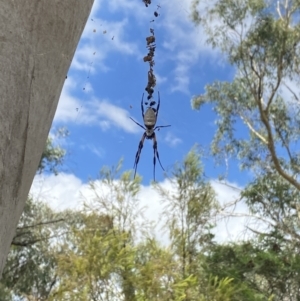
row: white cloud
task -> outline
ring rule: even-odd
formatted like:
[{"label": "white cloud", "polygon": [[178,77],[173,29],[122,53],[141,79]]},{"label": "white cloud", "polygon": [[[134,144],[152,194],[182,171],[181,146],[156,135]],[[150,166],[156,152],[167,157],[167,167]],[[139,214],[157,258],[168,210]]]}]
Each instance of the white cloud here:
[{"label": "white cloud", "polygon": [[284,79],[284,80],[282,85],[281,85],[279,93],[280,93],[284,100],[288,105],[293,107],[292,110],[296,109],[294,107],[294,106],[297,107],[299,106],[300,92],[299,84],[299,80],[295,79],[295,78],[292,80],[288,78]]},{"label": "white cloud", "polygon": [[258,231],[265,232],[272,223],[272,221],[261,216],[251,213],[243,198],[241,200],[240,193],[242,188],[234,183],[225,183],[217,181],[211,181],[212,186],[217,194],[217,198],[221,206],[221,211],[218,212],[216,219],[217,226],[213,231],[215,234],[216,240],[222,242],[244,240],[253,237],[254,233],[250,229]]},{"label": "white cloud", "polygon": [[175,75],[175,82],[172,84],[171,91],[180,91],[189,95],[190,72],[192,67],[199,64],[199,57],[217,59],[217,51],[210,49],[212,48],[205,43],[206,36],[202,27],[198,27],[194,25],[190,17],[191,0],[175,0],[171,2],[166,0],[161,2],[162,7],[161,11],[163,18],[161,22],[163,27],[166,31],[165,35],[166,39],[163,43],[163,47],[168,54],[166,57],[175,63],[175,67],[172,73]]},{"label": "white cloud", "polygon": [[128,19],[125,18],[120,21],[108,21],[94,17],[87,22],[80,42],[73,59],[71,67],[72,69],[94,73],[99,70],[106,72],[110,70],[110,67],[105,62],[106,58],[110,55],[114,53],[137,56],[142,58],[142,53],[140,53],[136,43],[128,41],[129,37],[127,33],[129,24]]},{"label": "white cloud", "polygon": [[127,132],[131,133],[135,133],[139,132],[139,127],[129,118],[129,114],[127,110],[124,109],[109,103],[110,102],[104,101],[96,101],[94,105],[95,105],[96,111],[98,116],[105,118],[106,122],[105,126],[106,128],[111,126],[112,125],[116,127],[120,128]]},{"label": "white cloud", "polygon": [[95,16],[97,15],[101,8],[101,6],[103,2],[103,0],[94,0],[94,2],[90,15],[90,19],[91,19]]},{"label": "white cloud", "polygon": [[110,127],[110,123],[106,120],[101,120],[99,123],[99,124],[103,131],[105,131],[109,129]]},{"label": "white cloud", "polygon": [[63,123],[72,122],[77,122],[83,124],[90,124],[94,122],[96,118],[95,114],[90,114],[88,106],[84,105],[81,100],[76,97],[72,95],[72,90],[78,88],[78,84],[72,77],[68,77],[65,82],[64,86],[61,93],[58,105],[54,119],[54,122],[59,122]]},{"label": "white cloud", "polygon": [[[172,82],[171,91],[180,91],[190,95],[189,88],[191,73],[191,69],[196,66],[202,67],[208,59],[212,65],[224,68],[227,64],[227,60],[218,48],[213,49],[207,42],[208,36],[203,26],[198,26],[193,23],[191,16],[192,0],[161,0],[161,13],[162,19],[158,21],[159,26],[166,30],[163,46],[167,54],[163,56],[174,62],[175,67],[172,73],[175,75],[175,82]],[[198,11],[202,14],[209,9],[213,8],[216,1],[213,0],[209,1],[201,1],[198,7]],[[253,21],[253,18],[249,16],[244,21],[244,27],[240,31],[244,37]],[[211,19],[210,24],[211,28],[216,28],[224,26],[221,20],[217,19]],[[237,35],[232,30],[232,36]]]},{"label": "white cloud", "polygon": [[[110,103],[106,100],[99,100],[95,98],[91,100],[80,100],[72,94],[73,90],[77,87],[76,81],[69,76],[64,86],[60,98],[54,120],[55,122],[60,123],[74,122],[78,124],[93,125],[98,125],[104,131],[112,127],[119,128],[129,133],[139,133],[139,128],[130,118],[129,111]],[[87,91],[87,96],[89,96],[89,92]]]},{"label": "white cloud", "polygon": [[159,74],[157,73],[159,72],[155,72],[156,82],[158,86],[163,84],[163,83],[167,82],[167,78],[166,76],[162,76]]},{"label": "white cloud", "polygon": [[170,132],[168,132],[165,138],[166,143],[172,147],[176,147],[178,144],[182,143],[182,140]]},{"label": "white cloud", "polygon": [[[34,180],[30,193],[34,198],[44,201],[51,207],[56,210],[62,210],[67,208],[80,209],[84,201],[94,202],[95,194],[92,192],[88,183],[84,183],[72,174],[61,173],[57,176],[52,175],[48,176],[42,175],[37,175]],[[241,202],[231,208],[233,211],[228,214],[230,208],[225,212],[220,212],[220,214],[216,219],[217,225],[213,232],[216,234],[216,240],[222,242],[240,239],[245,233],[245,225],[249,223],[249,217],[245,216],[249,214],[246,204]],[[161,214],[164,207],[162,200],[157,191],[153,187],[142,185],[138,197],[140,201],[139,208],[148,207],[144,212],[144,221],[153,221],[156,223],[155,234],[160,241],[165,244],[169,241],[166,232],[161,228],[164,224]],[[235,200],[240,196],[238,190],[215,181],[211,181],[212,185],[216,192],[221,206]],[[169,191],[174,189],[168,179],[160,183],[163,188]],[[99,194],[102,195],[108,190],[96,180]],[[234,215],[246,215],[241,217],[234,217]]]},{"label": "white cloud", "polygon": [[[171,85],[171,91],[179,91],[189,94],[190,72],[192,67],[199,63],[200,57],[206,58],[211,58],[215,61],[220,61],[220,53],[208,46],[205,41],[206,37],[202,27],[198,27],[193,24],[190,17],[191,0],[163,0],[160,4],[160,15],[153,24],[155,31],[161,33],[160,38],[165,38],[157,43],[157,56],[155,60],[157,64],[163,65],[166,60],[171,61],[175,64],[172,74],[175,74],[169,82]],[[107,5],[112,13],[110,17],[111,19],[116,12],[121,12],[124,16],[121,21],[114,21],[97,18],[95,16],[100,7],[100,1],[97,5],[98,8],[94,10],[92,18],[89,19],[84,30],[81,42],[73,60],[72,68],[82,70],[94,72],[99,69],[105,72],[109,71],[110,67],[105,62],[106,58],[114,52],[129,55],[134,55],[139,59],[145,55],[144,50],[140,51],[138,47],[138,41],[132,41],[137,36],[131,36],[127,33],[134,21],[136,26],[145,25],[145,19],[148,23],[153,16],[153,12],[158,7],[153,3],[147,9],[142,1],[130,0],[110,0]],[[158,83],[162,83],[166,80],[166,76],[157,76]]]},{"label": "white cloud", "polygon": [[88,150],[96,155],[97,157],[102,158],[104,157],[106,153],[104,149],[100,146],[96,146],[92,144],[85,144],[87,145],[82,145],[79,147],[83,150]]},{"label": "white cloud", "polygon": [[[240,188],[235,184],[227,183],[229,184],[222,183],[218,181],[211,181],[212,186],[217,194],[217,198],[221,207],[222,208],[227,208],[221,212],[216,218],[217,226],[213,231],[216,236],[216,241],[221,241],[236,240],[240,238],[240,236],[244,234],[245,226],[247,218],[239,215],[248,215],[249,213],[248,209],[246,205],[243,201],[238,202],[240,195]],[[228,207],[231,202],[232,206]]]},{"label": "white cloud", "polygon": [[50,176],[40,175],[36,175],[35,177],[29,194],[36,200],[44,201],[48,205],[55,210],[74,209],[78,209],[80,206],[80,190],[84,184],[82,182],[79,178],[72,174],[61,173],[57,176],[51,175]]},{"label": "white cloud", "polygon": [[112,12],[120,11],[124,13],[129,14],[138,19],[143,21],[148,20],[149,16],[149,6],[147,9],[145,6],[142,2],[143,1],[129,0],[110,0],[109,3],[109,7]]},{"label": "white cloud", "polygon": [[[139,61],[145,54],[145,49],[139,50],[138,45],[141,39],[135,35],[129,34],[133,26],[145,25],[145,19],[148,23],[153,16],[153,12],[158,7],[153,3],[147,9],[142,1],[130,0],[111,0],[106,4],[112,14],[104,19],[98,17],[104,2],[101,0],[95,2],[92,12],[83,32],[81,40],[72,62],[71,70],[78,70],[93,74],[98,71],[107,72],[111,70],[111,66],[106,63],[107,58],[115,53],[123,55],[135,56]],[[160,15],[153,24],[155,31],[160,33],[157,49],[156,63],[163,66],[165,61],[170,61],[174,64],[171,77],[168,82],[171,86],[171,92],[178,91],[189,94],[190,75],[191,68],[199,63],[200,58],[211,58],[215,61],[220,61],[220,53],[208,46],[205,42],[206,36],[201,27],[196,27],[192,22],[190,16],[191,0],[163,0],[160,4]],[[158,84],[166,82],[167,76],[164,75],[160,76],[155,72]],[[117,12],[122,12],[121,20],[112,20]]]},{"label": "white cloud", "polygon": [[90,74],[94,74],[96,70],[95,66],[97,62],[97,67],[98,67],[103,71],[107,71],[110,69],[101,62],[105,59],[105,54],[100,51],[96,51],[94,46],[87,44],[85,44],[76,50],[76,52],[72,61],[71,68],[71,70],[78,70],[86,72],[86,76],[90,76]]}]

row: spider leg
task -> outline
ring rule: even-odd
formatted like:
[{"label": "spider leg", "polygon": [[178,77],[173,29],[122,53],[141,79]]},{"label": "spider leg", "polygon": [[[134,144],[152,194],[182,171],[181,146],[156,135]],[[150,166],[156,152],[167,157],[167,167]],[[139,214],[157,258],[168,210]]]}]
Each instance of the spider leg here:
[{"label": "spider leg", "polygon": [[146,130],[144,126],[143,126],[137,122],[132,118],[130,116],[130,119],[136,123],[138,125],[145,130]]},{"label": "spider leg", "polygon": [[[156,119],[157,119],[160,106],[160,94],[158,90],[158,104],[156,110]],[[169,127],[172,125],[167,125],[163,126],[156,126],[153,130],[155,131],[156,129],[160,130],[158,129],[165,127]]]},{"label": "spider leg", "polygon": [[134,166],[133,168],[135,169],[134,173],[134,177],[135,179],[137,168],[137,167],[139,160],[142,148],[143,148],[143,144],[146,137],[146,133],[144,133],[141,140],[140,140],[137,153],[136,153]]},{"label": "spider leg", "polygon": [[157,118],[159,110],[160,104],[160,94],[158,90],[158,104],[156,110],[157,110],[156,115]]},{"label": "spider leg", "polygon": [[164,126],[156,126],[154,129],[154,130],[159,129],[165,127],[170,127],[172,125],[168,125]]},{"label": "spider leg", "polygon": [[155,133],[153,133],[153,142],[154,156],[153,160],[154,168],[153,172],[154,178],[154,182],[155,180],[155,172],[156,158],[156,156],[162,169],[164,170],[164,169],[160,161],[159,154],[157,148],[157,142]]},{"label": "spider leg", "polygon": [[144,111],[143,102],[144,92],[142,95],[141,107],[143,119],[144,119]]}]

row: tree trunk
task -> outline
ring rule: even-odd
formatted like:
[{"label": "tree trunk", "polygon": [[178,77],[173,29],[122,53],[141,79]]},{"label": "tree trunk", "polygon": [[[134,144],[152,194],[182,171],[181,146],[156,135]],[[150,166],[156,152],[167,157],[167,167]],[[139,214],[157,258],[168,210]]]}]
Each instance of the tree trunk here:
[{"label": "tree trunk", "polygon": [[0,113],[0,278],[16,227],[24,206],[43,151],[65,78],[79,40],[93,4],[93,0],[0,0],[0,102],[1,106]]}]

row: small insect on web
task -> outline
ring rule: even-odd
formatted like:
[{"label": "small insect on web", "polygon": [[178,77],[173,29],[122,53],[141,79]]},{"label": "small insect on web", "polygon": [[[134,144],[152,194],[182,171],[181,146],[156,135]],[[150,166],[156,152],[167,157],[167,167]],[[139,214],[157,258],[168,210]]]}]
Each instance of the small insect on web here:
[{"label": "small insect on web", "polygon": [[158,160],[162,169],[164,170],[164,169],[160,161],[159,154],[157,148],[157,142],[155,132],[156,128],[158,130],[161,128],[165,127],[169,127],[172,125],[159,126],[155,126],[157,121],[158,114],[160,105],[160,95],[158,91],[158,103],[156,108],[153,108],[150,103],[150,105],[147,109],[145,113],[144,114],[144,109],[143,102],[144,92],[143,94],[141,103],[141,107],[144,125],[146,126],[144,126],[137,122],[132,118],[130,117],[131,121],[132,120],[138,125],[145,130],[145,131],[141,139],[139,144],[137,154],[136,152],[134,167],[133,167],[135,170],[134,175],[134,179],[135,177],[140,156],[142,148],[143,148],[144,140],[147,139],[153,139],[153,146],[154,154],[153,163],[154,167],[153,172],[154,182],[155,180],[155,174],[156,156]]}]

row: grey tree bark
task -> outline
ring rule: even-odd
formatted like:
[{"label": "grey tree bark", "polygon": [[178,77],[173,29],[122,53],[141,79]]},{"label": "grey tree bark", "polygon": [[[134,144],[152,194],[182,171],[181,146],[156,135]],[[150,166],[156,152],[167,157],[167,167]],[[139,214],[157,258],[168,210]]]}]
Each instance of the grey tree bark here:
[{"label": "grey tree bark", "polygon": [[90,12],[94,0],[0,0],[0,7],[0,129],[0,279],[15,230],[26,201],[50,128],[64,81],[77,45]]}]

